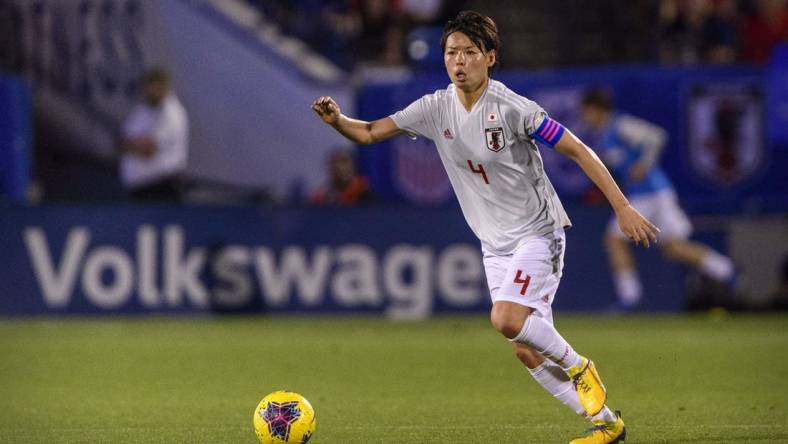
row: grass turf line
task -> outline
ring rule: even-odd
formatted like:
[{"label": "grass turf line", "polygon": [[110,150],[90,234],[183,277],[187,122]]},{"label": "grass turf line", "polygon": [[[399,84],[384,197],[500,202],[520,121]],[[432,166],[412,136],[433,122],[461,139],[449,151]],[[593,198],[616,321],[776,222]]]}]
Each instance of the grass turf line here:
[{"label": "grass turf line", "polygon": [[[511,353],[509,344],[495,333],[484,316],[436,318],[428,321],[399,323],[371,317],[349,318],[267,317],[26,320],[0,320],[0,443],[82,442],[149,443],[254,443],[251,414],[262,395],[282,387],[303,393],[316,408],[318,425],[313,443],[561,443],[581,434],[587,425],[535,383]],[[617,318],[558,314],[557,327],[578,351],[593,358],[609,391],[609,406],[623,411],[632,443],[788,442],[788,316],[642,316]]]}]

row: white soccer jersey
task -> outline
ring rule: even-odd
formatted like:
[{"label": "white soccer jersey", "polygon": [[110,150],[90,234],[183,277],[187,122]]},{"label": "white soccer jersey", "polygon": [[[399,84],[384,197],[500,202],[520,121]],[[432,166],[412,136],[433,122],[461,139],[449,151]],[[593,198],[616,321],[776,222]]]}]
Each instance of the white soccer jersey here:
[{"label": "white soccer jersey", "polygon": [[155,108],[143,103],[138,105],[127,118],[123,127],[123,135],[129,138],[152,137],[156,146],[156,151],[152,157],[144,158],[135,154],[127,153],[121,156],[120,163],[120,170],[121,180],[124,186],[131,189],[147,185],[181,172],[186,168],[188,153],[188,117],[183,106],[174,93],[169,93],[159,108]]},{"label": "white soccer jersey", "polygon": [[533,137],[547,116],[539,105],[513,92],[500,82],[490,79],[487,89],[469,113],[462,105],[453,84],[446,89],[424,96],[404,109],[390,116],[398,127],[404,131],[431,139],[435,144],[468,224],[479,239],[484,250],[496,254],[510,254],[526,240],[570,226],[570,221],[552,185],[544,172],[543,162]]}]

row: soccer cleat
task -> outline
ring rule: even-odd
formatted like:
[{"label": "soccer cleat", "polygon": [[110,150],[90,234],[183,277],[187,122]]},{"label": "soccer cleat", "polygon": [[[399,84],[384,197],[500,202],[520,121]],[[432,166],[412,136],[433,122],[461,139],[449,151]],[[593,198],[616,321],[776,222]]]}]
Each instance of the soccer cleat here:
[{"label": "soccer cleat", "polygon": [[592,417],[599,413],[605,404],[606,400],[606,390],[598,374],[592,361],[581,356],[582,361],[580,366],[569,369],[568,374],[572,380],[575,389],[578,395],[581,404],[586,412],[588,417]]},{"label": "soccer cleat", "polygon": [[586,436],[572,440],[569,444],[611,444],[624,442],[626,438],[626,428],[621,416],[620,411],[615,411],[617,418],[615,422],[611,423],[601,422],[595,422],[595,426],[589,429]]}]

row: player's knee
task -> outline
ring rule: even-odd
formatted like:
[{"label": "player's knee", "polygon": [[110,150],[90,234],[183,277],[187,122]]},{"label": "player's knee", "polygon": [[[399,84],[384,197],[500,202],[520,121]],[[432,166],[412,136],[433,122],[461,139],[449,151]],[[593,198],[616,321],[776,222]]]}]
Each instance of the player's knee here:
[{"label": "player's knee", "polygon": [[528,311],[518,310],[513,310],[505,304],[494,304],[491,314],[491,322],[494,328],[508,339],[511,339],[518,335],[522,329],[525,320],[528,314]]},{"label": "player's knee", "polygon": [[661,250],[664,256],[669,259],[674,259],[678,257],[679,251],[678,253],[679,248],[678,241],[671,240],[662,243],[662,248]]}]

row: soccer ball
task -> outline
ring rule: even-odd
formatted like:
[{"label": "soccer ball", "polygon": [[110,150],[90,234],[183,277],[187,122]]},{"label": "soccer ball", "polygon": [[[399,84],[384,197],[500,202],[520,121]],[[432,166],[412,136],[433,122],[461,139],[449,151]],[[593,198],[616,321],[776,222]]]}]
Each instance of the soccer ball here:
[{"label": "soccer ball", "polygon": [[266,395],[256,407],[253,418],[253,423],[257,437],[262,444],[306,444],[314,433],[316,426],[314,409],[306,398],[295,392],[280,390]]}]

